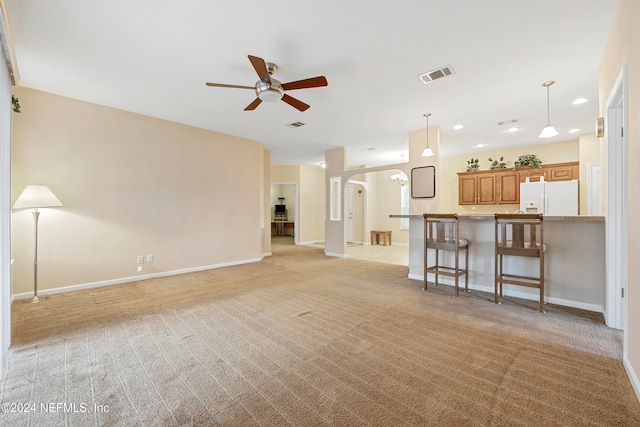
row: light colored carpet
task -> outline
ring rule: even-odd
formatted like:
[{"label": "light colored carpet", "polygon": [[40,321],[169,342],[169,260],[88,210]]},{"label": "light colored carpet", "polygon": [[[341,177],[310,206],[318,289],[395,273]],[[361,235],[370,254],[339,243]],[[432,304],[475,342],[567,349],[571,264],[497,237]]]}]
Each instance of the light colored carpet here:
[{"label": "light colored carpet", "polygon": [[13,344],[0,393],[2,404],[35,404],[22,412],[0,413],[1,426],[218,426],[322,426],[436,426],[572,426],[640,426],[640,407],[621,363],[622,333],[603,326],[600,315],[550,305],[546,314],[536,312],[536,302],[509,300],[497,307],[490,295],[477,293],[455,300],[448,285],[422,292],[422,283],[406,279],[407,267],[360,260],[324,257],[321,248],[274,244],[273,256],[258,263],[57,295],[40,304],[13,303]]}]

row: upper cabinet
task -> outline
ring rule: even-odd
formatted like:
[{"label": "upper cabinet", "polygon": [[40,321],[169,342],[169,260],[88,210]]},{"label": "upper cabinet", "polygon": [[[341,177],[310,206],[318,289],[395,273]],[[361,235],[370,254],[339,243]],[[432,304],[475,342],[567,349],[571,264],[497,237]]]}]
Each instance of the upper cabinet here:
[{"label": "upper cabinet", "polygon": [[472,205],[493,204],[497,204],[497,198],[496,175],[492,173],[475,172],[468,173],[464,176],[459,176],[459,204],[464,205]]},{"label": "upper cabinet", "polygon": [[545,181],[559,181],[579,179],[579,162],[569,162],[565,163],[560,163],[547,165],[543,165],[537,172],[528,167],[518,168],[517,170],[520,175],[520,181],[525,182],[527,177],[533,178],[543,176]]},{"label": "upper cabinet", "polygon": [[518,204],[520,199],[520,175],[516,170],[511,172],[497,173],[496,175],[496,179],[498,191],[498,204]]},{"label": "upper cabinet", "polygon": [[511,168],[472,172],[459,172],[459,186],[458,193],[460,205],[520,204],[520,183],[525,182],[528,176],[532,181],[537,181],[541,176],[546,181],[558,181],[579,179],[579,162],[543,165],[537,172],[528,167],[523,167],[515,170]]}]

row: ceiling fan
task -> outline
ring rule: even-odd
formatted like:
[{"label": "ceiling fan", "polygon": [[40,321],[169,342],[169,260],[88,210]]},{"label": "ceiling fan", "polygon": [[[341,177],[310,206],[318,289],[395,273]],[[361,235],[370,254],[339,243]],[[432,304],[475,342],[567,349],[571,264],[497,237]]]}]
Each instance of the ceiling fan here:
[{"label": "ceiling fan", "polygon": [[319,87],[328,85],[326,78],[321,76],[286,83],[282,83],[270,76],[277,70],[277,66],[258,57],[248,55],[249,59],[260,79],[254,86],[246,86],[212,83],[206,82],[206,86],[248,89],[254,89],[257,96],[255,100],[244,109],[245,111],[254,110],[262,101],[273,102],[278,100],[282,100],[300,111],[306,111],[310,106],[301,101],[286,94],[285,91],[292,90]]}]

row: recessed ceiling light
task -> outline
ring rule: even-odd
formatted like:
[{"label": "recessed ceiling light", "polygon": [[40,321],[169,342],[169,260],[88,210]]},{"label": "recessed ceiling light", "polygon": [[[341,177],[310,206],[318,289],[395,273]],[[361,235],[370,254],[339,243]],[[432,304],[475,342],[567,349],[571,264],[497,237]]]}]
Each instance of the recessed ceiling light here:
[{"label": "recessed ceiling light", "polygon": [[587,102],[589,100],[585,98],[578,98],[574,100],[572,104],[575,105],[579,105]]},{"label": "recessed ceiling light", "polygon": [[567,132],[570,133],[571,133],[571,134],[580,132],[580,129],[576,128],[572,128],[574,129],[571,129]]},{"label": "recessed ceiling light", "polygon": [[363,151],[373,151],[376,149],[373,147],[367,147],[369,148],[364,148]]},{"label": "recessed ceiling light", "polygon": [[454,126],[453,129],[455,130],[459,130],[464,128],[464,126],[460,124],[458,124]]},{"label": "recessed ceiling light", "polygon": [[489,144],[485,144],[481,143],[474,146],[476,148],[482,148],[488,145]]},{"label": "recessed ceiling light", "polygon": [[519,127],[509,127],[511,128],[507,129],[507,132],[512,133],[520,131],[522,129]]}]

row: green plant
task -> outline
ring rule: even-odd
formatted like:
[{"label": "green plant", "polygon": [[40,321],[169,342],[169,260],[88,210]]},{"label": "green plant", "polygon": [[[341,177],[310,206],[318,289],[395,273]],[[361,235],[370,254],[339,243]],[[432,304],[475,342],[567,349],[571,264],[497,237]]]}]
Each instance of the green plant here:
[{"label": "green plant", "polygon": [[20,109],[19,99],[12,95],[12,108],[14,112],[19,113],[21,112]]},{"label": "green plant", "polygon": [[477,159],[471,158],[471,159],[467,161],[467,170],[468,172],[473,171],[478,171],[479,169],[479,159]]},{"label": "green plant", "polygon": [[503,157],[501,156],[499,160],[493,160],[492,158],[488,158],[488,159],[491,163],[490,165],[490,169],[501,169],[506,168],[506,162],[503,161]]},{"label": "green plant", "polygon": [[542,162],[536,155],[530,154],[526,154],[521,156],[520,156],[514,164],[514,169],[520,167],[527,166],[531,167],[535,172],[542,166]]}]

